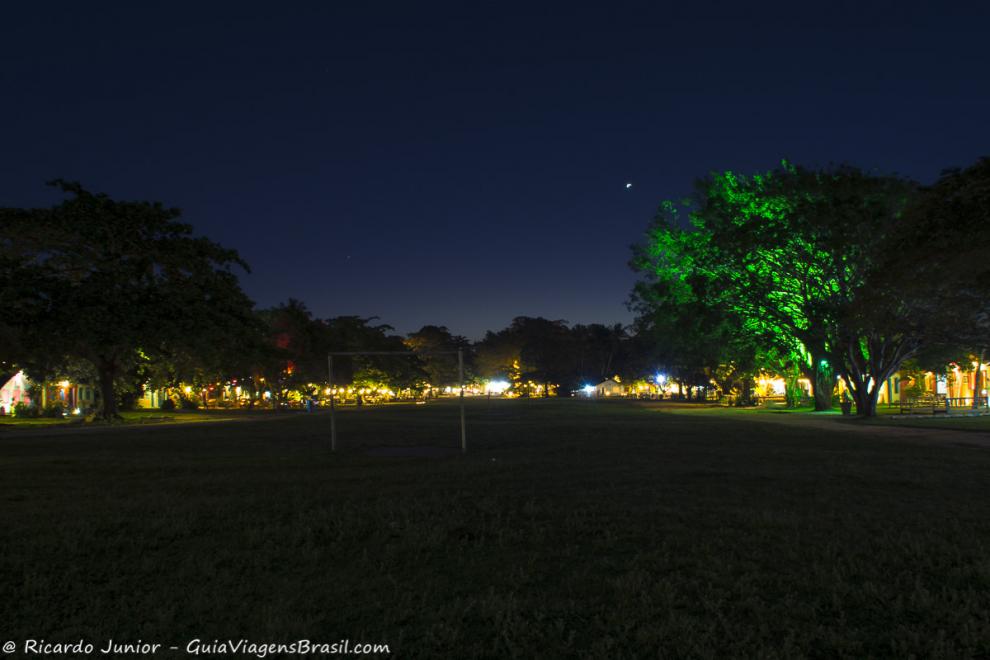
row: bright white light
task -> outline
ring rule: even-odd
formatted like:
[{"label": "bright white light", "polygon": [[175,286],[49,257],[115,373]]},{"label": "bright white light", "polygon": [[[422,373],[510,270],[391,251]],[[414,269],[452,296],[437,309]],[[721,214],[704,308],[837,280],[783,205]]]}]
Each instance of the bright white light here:
[{"label": "bright white light", "polygon": [[626,190],[631,188],[633,184],[631,182],[627,182],[625,185]]},{"label": "bright white light", "polygon": [[582,389],[586,395],[591,395],[595,390],[596,389],[594,385],[585,385]]},{"label": "bright white light", "polygon": [[662,385],[666,380],[666,376],[663,374],[659,374],[659,373],[655,375],[655,380],[658,384]]},{"label": "bright white light", "polygon": [[498,381],[487,381],[485,384],[485,389],[486,393],[499,394],[503,394],[510,386],[510,382],[500,380]]}]

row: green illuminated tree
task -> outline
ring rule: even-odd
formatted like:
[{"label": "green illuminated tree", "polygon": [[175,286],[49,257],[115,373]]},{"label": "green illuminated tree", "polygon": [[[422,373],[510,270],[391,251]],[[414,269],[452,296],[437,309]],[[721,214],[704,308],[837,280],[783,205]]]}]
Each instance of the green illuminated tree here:
[{"label": "green illuminated tree", "polygon": [[756,347],[750,334],[745,332],[743,320],[712,285],[713,279],[693,270],[696,262],[693,256],[703,250],[702,234],[680,229],[676,223],[677,210],[667,206],[669,213],[658,218],[651,235],[655,242],[645,249],[638,249],[632,265],[649,275],[635,286],[630,305],[637,314],[636,335],[655,371],[662,372],[690,398],[690,392],[697,387],[709,389],[716,380],[723,391],[737,390],[741,401],[749,401],[752,376],[755,369]]},{"label": "green illuminated tree", "polygon": [[733,318],[739,333],[780,355],[791,356],[812,384],[816,410],[829,409],[836,376],[843,376],[855,394],[860,414],[873,415],[879,386],[888,373],[920,347],[921,338],[904,325],[910,320],[879,292],[890,293],[881,266],[906,206],[916,192],[916,184],[897,177],[874,176],[846,166],[817,171],[786,165],[770,173],[745,177],[730,173],[714,175],[700,182],[693,197],[682,205],[664,204],[634,265],[646,275],[646,283],[666,283],[652,304],[676,306],[692,300],[724,318]]}]

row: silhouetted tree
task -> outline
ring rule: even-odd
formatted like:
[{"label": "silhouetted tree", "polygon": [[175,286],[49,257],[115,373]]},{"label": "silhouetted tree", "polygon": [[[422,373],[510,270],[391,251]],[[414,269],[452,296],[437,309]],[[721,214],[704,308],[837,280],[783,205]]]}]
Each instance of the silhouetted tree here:
[{"label": "silhouetted tree", "polygon": [[[118,378],[143,360],[181,352],[209,362],[219,346],[235,341],[242,329],[251,323],[252,304],[241,290],[232,267],[248,268],[236,253],[206,239],[194,237],[190,226],[178,221],[179,211],[156,203],[121,201],[87,191],[77,183],[58,181],[52,183],[71,197],[52,209],[4,210],[3,217],[19,219],[17,229],[3,235],[7,263],[20,260],[20,271],[27,274],[33,291],[21,306],[25,313],[12,321],[23,329],[22,340],[30,338],[27,353],[74,357],[91,363],[97,375],[102,400],[101,418],[117,418]],[[4,296],[10,295],[10,281],[3,279]]]}]

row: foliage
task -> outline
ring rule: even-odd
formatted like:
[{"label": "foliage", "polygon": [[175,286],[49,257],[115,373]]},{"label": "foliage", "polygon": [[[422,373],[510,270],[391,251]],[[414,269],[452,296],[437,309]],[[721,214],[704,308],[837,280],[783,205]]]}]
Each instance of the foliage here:
[{"label": "foliage", "polygon": [[594,323],[586,325],[575,325],[569,330],[573,338],[572,345],[576,352],[576,362],[575,369],[581,382],[600,382],[608,378],[618,375],[627,380],[632,380],[647,373],[645,365],[635,364],[635,347],[626,327],[621,324],[606,325]]},{"label": "foliage", "polygon": [[44,407],[40,414],[41,417],[57,419],[63,418],[65,414],[65,409],[62,403],[57,401],[57,402],[50,403]]},{"label": "foliage", "polygon": [[435,387],[456,386],[460,379],[457,351],[461,350],[465,363],[465,379],[470,377],[472,358],[470,342],[462,336],[453,336],[445,326],[428,325],[415,332],[408,335],[405,342],[409,349],[421,353],[419,357],[428,382]]},{"label": "foliage", "polygon": [[[986,230],[990,215],[990,157],[984,157],[968,168],[946,170],[935,184],[926,188],[905,213],[902,226],[892,242],[884,268],[894,281],[888,283],[889,289],[898,286],[897,273],[910,273],[910,288],[917,293],[909,301],[906,309],[912,316],[916,325],[926,336],[926,353],[939,352],[955,360],[961,355],[977,355],[990,346],[990,262],[985,258],[990,251],[990,232]],[[946,267],[949,257],[958,267]]]},{"label": "foliage", "polygon": [[23,402],[19,402],[13,406],[13,413],[15,417],[34,418],[41,416],[38,406]]},{"label": "foliage", "polygon": [[508,327],[496,333],[490,331],[478,347],[478,363],[482,374],[489,377],[510,379],[522,393],[525,389],[525,383],[532,381],[542,386],[542,392],[545,397],[550,395],[551,385],[559,385],[568,393],[579,386],[577,339],[563,320],[550,320],[540,317],[516,317]]},{"label": "foliage", "polygon": [[674,345],[676,355],[694,354],[693,363],[725,360],[722,349],[733,349],[748,361],[762,352],[788,357],[811,380],[818,410],[829,407],[836,376],[841,374],[856,394],[862,414],[872,414],[879,385],[900,362],[920,348],[922,340],[902,305],[903,296],[891,287],[884,266],[891,243],[901,230],[902,213],[916,192],[916,184],[898,177],[870,175],[847,165],[812,171],[786,163],[775,171],[746,177],[726,171],[699,182],[694,196],[682,205],[665,204],[632,264],[646,277],[633,294],[642,318],[669,325],[661,334]]},{"label": "foliage", "polygon": [[17,299],[17,305],[26,312],[16,320],[30,334],[29,354],[62,356],[87,361],[97,372],[102,395],[102,418],[117,418],[118,378],[135,367],[145,356],[170,358],[183,353],[209,365],[218,349],[249,325],[252,304],[241,291],[232,267],[247,267],[237,254],[204,238],[193,237],[191,227],[178,221],[179,211],[157,203],[117,201],[103,194],[91,193],[78,184],[59,180],[51,183],[71,197],[51,209],[5,210],[4,215],[18,220],[17,232],[6,233],[3,245],[7,262],[18,261],[14,269],[31,283],[31,291],[12,290],[9,277],[2,278],[3,296]]},{"label": "foliage", "polygon": [[[419,360],[407,355],[368,355],[349,357],[343,356],[335,360],[335,382],[339,384],[356,382],[361,379],[363,371],[366,375],[372,370],[381,374],[376,381],[394,390],[417,387],[426,377],[423,365]],[[386,324],[373,325],[374,317],[341,316],[325,320],[329,345],[333,351],[364,351],[407,352],[409,348],[401,337],[389,333],[394,329]],[[365,377],[369,381],[376,379]]]},{"label": "foliage", "polygon": [[[186,396],[181,396],[179,399],[179,406],[181,410],[195,410],[199,409],[200,405],[198,401],[194,398]],[[173,408],[174,410],[174,403]]]}]

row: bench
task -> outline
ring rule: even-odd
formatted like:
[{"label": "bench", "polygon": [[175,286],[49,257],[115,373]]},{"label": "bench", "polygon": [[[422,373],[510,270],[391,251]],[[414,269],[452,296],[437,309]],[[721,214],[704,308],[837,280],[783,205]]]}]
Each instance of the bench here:
[{"label": "bench", "polygon": [[948,411],[946,396],[941,394],[926,393],[918,396],[906,398],[902,398],[900,402],[900,410],[901,414],[913,414],[917,413],[930,414],[947,413]]}]

